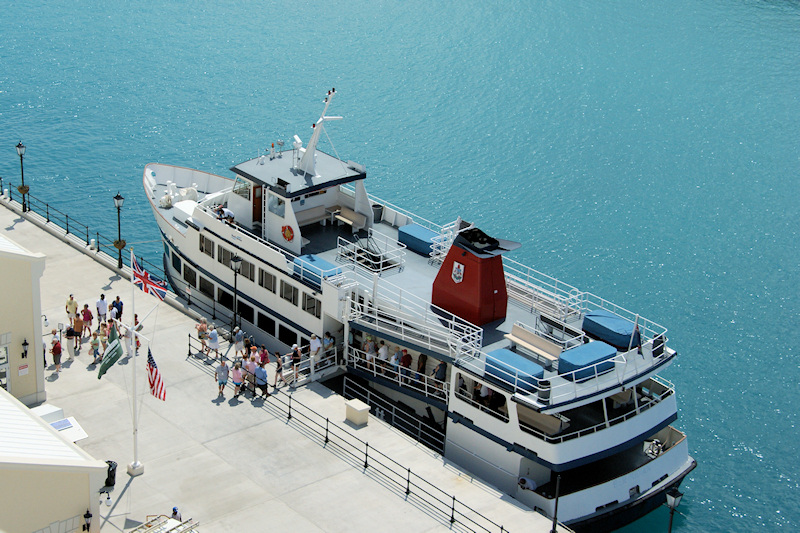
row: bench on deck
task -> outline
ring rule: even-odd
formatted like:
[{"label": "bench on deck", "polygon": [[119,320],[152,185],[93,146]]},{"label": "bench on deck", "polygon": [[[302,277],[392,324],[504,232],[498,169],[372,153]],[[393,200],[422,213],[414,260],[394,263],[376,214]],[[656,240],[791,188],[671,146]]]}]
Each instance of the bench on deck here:
[{"label": "bench on deck", "polygon": [[354,233],[362,229],[366,226],[366,219],[365,215],[356,212],[346,207],[342,207],[341,211],[335,215],[336,219],[352,227]]},{"label": "bench on deck", "polygon": [[398,228],[398,241],[407,246],[408,249],[426,257],[430,256],[434,240],[439,234],[423,226],[413,223]]},{"label": "bench on deck", "polygon": [[324,205],[314,207],[295,212],[295,216],[299,226],[302,227],[317,222],[322,221],[328,218]]},{"label": "bench on deck", "polygon": [[510,333],[503,336],[512,342],[512,344],[523,348],[545,360],[545,364],[549,367],[555,362],[557,362],[562,352],[562,347],[534,333],[527,330],[518,324],[514,324]]}]

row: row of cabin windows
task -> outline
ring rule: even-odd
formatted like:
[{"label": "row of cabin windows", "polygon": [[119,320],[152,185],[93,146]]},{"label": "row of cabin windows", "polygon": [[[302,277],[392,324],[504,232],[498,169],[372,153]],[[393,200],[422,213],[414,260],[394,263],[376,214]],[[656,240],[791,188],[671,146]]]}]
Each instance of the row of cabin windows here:
[{"label": "row of cabin windows", "polygon": [[[280,297],[296,306],[300,304],[302,309],[317,318],[321,317],[321,301],[313,296],[302,292],[302,303],[299,299],[300,292],[298,288],[282,279],[280,285]],[[199,289],[201,293],[211,298],[215,298],[214,289],[214,284],[200,275],[198,287],[197,273],[187,265],[184,265],[183,272],[184,280],[191,286]],[[277,279],[275,275],[259,267],[257,284],[275,294],[277,287]],[[256,281],[256,266],[246,260],[242,260],[240,274],[252,281]],[[221,246],[217,246],[217,258],[219,262],[229,267],[233,252]],[[200,250],[214,258],[214,245],[213,241],[200,234]],[[181,271],[181,262],[179,257],[173,253],[173,266],[177,271]],[[233,303],[226,305],[228,298],[217,294],[216,299],[226,307],[232,308]],[[229,294],[220,288],[220,293]]]},{"label": "row of cabin windows", "polygon": [[[277,323],[275,319],[260,312],[256,312],[252,306],[241,300],[237,302],[239,315],[245,321],[255,325],[266,333],[277,338],[286,345],[291,345],[298,343],[302,346],[309,344],[309,339],[299,336],[296,331],[282,324]],[[182,272],[184,281],[191,287],[198,289],[203,294],[211,298],[224,307],[232,311],[234,303],[233,295],[221,288],[217,288],[216,296],[214,292],[214,284],[202,276],[198,276],[197,272],[189,266],[181,263],[180,257],[172,252],[172,264],[177,271]],[[320,316],[321,302],[304,293],[305,301],[308,305],[308,309],[315,309],[315,314],[311,311],[316,317]],[[316,302],[312,307],[310,300]]]}]

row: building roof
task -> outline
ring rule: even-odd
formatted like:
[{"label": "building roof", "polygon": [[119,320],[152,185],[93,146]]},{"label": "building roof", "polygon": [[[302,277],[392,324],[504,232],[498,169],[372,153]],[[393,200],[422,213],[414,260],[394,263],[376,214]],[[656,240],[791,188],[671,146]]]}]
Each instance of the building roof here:
[{"label": "building roof", "polygon": [[49,463],[65,460],[73,460],[81,462],[97,462],[73,443],[63,438],[59,433],[3,389],[0,389],[0,421],[2,421],[2,431],[0,431],[0,462],[18,461],[23,462],[44,462]]},{"label": "building roof", "polygon": [[304,172],[296,167],[298,157],[292,149],[277,153],[274,157],[264,156],[249,160],[234,166],[230,170],[248,180],[268,188],[283,197],[289,198],[366,178],[366,173],[362,166],[349,161],[346,162],[316,149],[316,172],[313,176]]}]

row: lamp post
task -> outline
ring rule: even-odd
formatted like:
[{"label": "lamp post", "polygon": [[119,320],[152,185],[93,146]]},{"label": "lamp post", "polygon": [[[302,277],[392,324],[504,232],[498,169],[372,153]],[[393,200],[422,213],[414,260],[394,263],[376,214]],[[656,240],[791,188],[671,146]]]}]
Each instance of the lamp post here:
[{"label": "lamp post", "polygon": [[683,494],[677,489],[679,488],[673,486],[666,492],[667,504],[670,509],[670,513],[669,526],[668,531],[671,533],[673,521],[674,514],[676,509],[679,505]]},{"label": "lamp post", "polygon": [[124,201],[124,197],[118,192],[116,196],[113,198],[118,214],[118,239],[114,243],[114,247],[118,249],[118,268],[123,269],[122,254],[122,249],[126,246],[126,242],[121,239],[121,221],[120,217],[121,209],[123,205]]},{"label": "lamp post", "polygon": [[18,188],[18,192],[22,195],[22,211],[24,212],[28,211],[26,201],[26,195],[30,189],[24,184],[24,174],[23,157],[26,150],[26,146],[19,141],[18,145],[16,145],[16,150],[18,154],[20,159],[21,179],[21,184]]},{"label": "lamp post", "polygon": [[231,267],[234,273],[234,306],[233,325],[230,332],[238,325],[238,289],[237,284],[238,278],[238,274],[241,268],[242,258],[236,254],[231,259]]}]

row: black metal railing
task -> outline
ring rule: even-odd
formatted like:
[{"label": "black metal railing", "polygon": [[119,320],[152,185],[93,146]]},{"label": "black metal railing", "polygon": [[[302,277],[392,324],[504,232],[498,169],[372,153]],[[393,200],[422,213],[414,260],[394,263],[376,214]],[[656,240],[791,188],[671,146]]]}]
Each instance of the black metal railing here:
[{"label": "black metal railing", "polygon": [[[63,229],[67,235],[73,235],[86,242],[87,246],[91,244],[91,239],[94,238],[97,247],[97,251],[106,253],[109,257],[114,258],[118,253],[115,245],[116,239],[109,238],[97,231],[91,231],[89,227],[48,203],[34,196],[29,191],[26,195],[29,211],[38,214],[49,224],[53,224]],[[137,259],[143,268],[164,280],[165,273],[162,265],[150,262],[137,253]],[[8,186],[9,198],[13,201],[17,190],[13,183],[0,177],[0,192]],[[124,264],[130,267],[130,254],[123,252],[122,256]]]},{"label": "black metal railing", "polygon": [[[289,395],[272,395],[263,407],[275,409],[286,416],[287,421],[293,420],[307,430],[307,434],[312,438],[316,437],[325,446],[335,446],[349,458],[352,463],[381,478],[393,488],[415,504],[435,513],[451,525],[458,524],[468,530],[475,532],[506,532],[503,526],[495,522],[415,473],[410,468],[403,465],[374,448],[339,425]],[[202,351],[202,343],[189,333],[188,338],[188,358]]]}]

